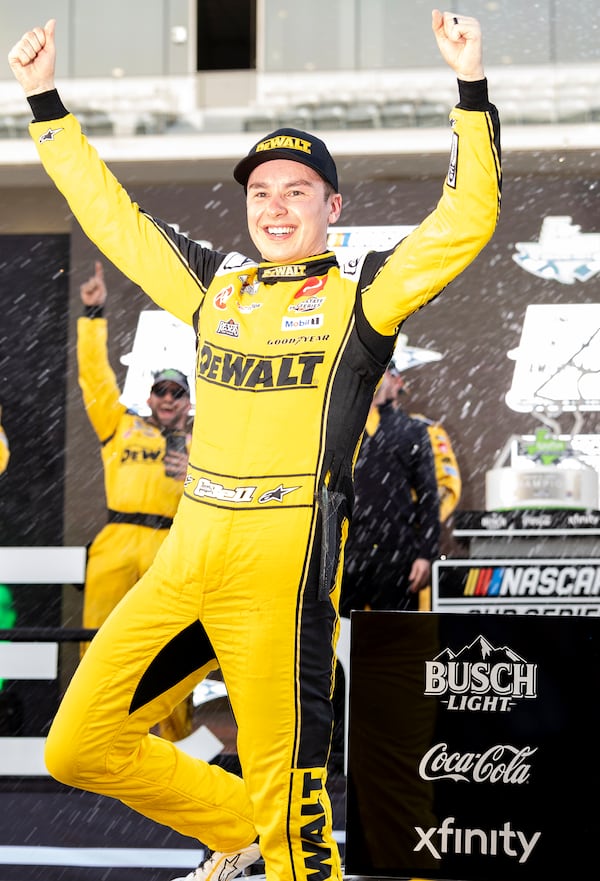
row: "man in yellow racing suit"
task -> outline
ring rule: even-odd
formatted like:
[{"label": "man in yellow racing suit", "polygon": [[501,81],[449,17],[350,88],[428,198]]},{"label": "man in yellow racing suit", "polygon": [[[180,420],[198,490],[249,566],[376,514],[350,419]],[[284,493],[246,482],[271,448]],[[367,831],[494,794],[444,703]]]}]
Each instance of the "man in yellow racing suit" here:
[{"label": "man in yellow racing suit", "polygon": [[[180,371],[168,368],[155,376],[148,400],[151,415],[143,416],[127,409],[120,399],[121,393],[108,357],[108,325],[103,313],[107,297],[102,264],[97,260],[94,274],[79,286],[84,313],[77,322],[77,347],[78,377],[87,415],[101,446],[108,521],[88,547],[82,618],[84,628],[97,629],[104,621],[110,612],[149,567],[167,534],[182,494],[188,459],[190,394],[187,378]],[[191,693],[159,726],[160,735],[175,742],[192,734],[193,704]],[[181,451],[172,451],[168,442],[173,437],[180,439]]]},{"label": "man in yellow racing suit", "polygon": [[[452,148],[450,167],[437,208],[408,236],[388,252],[371,252],[343,267],[326,247],[328,226],[339,219],[342,203],[335,164],[322,140],[309,133],[283,128],[258,141],[233,172],[245,191],[248,231],[263,260],[206,249],[133,203],[85,138],[76,119],[64,107],[54,87],[55,20],[27,32],[9,53],[9,62],[33,109],[31,132],[44,165],[89,238],[155,302],[195,328],[197,334],[196,409],[188,474],[174,523],[149,570],[108,617],[70,683],[47,739],[46,762],[51,775],[67,784],[118,798],[139,812],[201,842],[214,853],[188,879],[233,878],[263,853],[267,881],[342,881],[342,871],[325,783],[333,720],[332,697],[342,553],[351,513],[353,465],[374,390],[391,356],[403,320],[441,292],[479,253],[492,236],[498,217],[501,184],[498,115],[488,99],[479,24],[474,18],[433,11],[432,24],[439,51],[458,77],[460,102],[451,112]],[[148,730],[216,666],[220,666],[238,728],[238,751],[243,778],[187,755]]]}]

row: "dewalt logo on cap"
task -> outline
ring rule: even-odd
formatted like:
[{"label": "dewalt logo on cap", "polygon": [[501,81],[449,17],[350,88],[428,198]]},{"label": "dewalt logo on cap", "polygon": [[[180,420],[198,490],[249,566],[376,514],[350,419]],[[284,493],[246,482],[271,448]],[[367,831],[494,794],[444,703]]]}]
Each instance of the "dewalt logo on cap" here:
[{"label": "dewalt logo on cap", "polygon": [[280,128],[266,135],[252,147],[248,154],[234,168],[234,179],[246,187],[251,172],[261,164],[276,159],[286,159],[303,164],[315,171],[338,192],[338,179],[335,163],[324,142],[316,136],[298,129],[290,128]]},{"label": "dewalt logo on cap", "polygon": [[280,135],[265,140],[257,144],[255,148],[256,153],[264,151],[283,148],[297,150],[309,154],[312,152],[312,143],[297,137]]}]

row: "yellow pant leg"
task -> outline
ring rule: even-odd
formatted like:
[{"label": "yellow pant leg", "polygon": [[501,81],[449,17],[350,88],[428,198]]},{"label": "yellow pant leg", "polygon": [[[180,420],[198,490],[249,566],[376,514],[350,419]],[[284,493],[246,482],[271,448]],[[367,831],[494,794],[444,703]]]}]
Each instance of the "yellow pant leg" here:
[{"label": "yellow pant leg", "polygon": [[[107,524],[91,544],[87,561],[82,616],[84,628],[95,629],[102,625],[112,610],[147,570],[154,559],[168,532],[131,524]],[[157,733],[171,741],[180,740],[192,734],[193,722],[193,712],[192,695],[175,708],[173,714],[160,722]],[[81,657],[85,652],[89,643],[82,643],[80,653]]]},{"label": "yellow pant leg", "polygon": [[[148,567],[141,570],[138,550],[139,533],[145,528],[129,524],[108,524],[98,534],[90,546],[87,558],[82,617],[84,628],[98,628],[106,619],[111,611],[133,586]],[[155,542],[154,557],[165,536],[165,530],[158,533],[152,530],[147,530],[153,537]]]},{"label": "yellow pant leg", "polygon": [[[217,664],[198,623],[201,589],[190,582],[192,572],[186,572],[177,548],[163,556],[162,547],[152,567],[109,615],[76,669],[47,738],[45,758],[49,773],[66,784],[117,798],[144,815],[183,834],[197,838],[213,849],[229,850],[250,844],[256,836],[251,807],[243,781],[237,776],[179,751],[174,744],[148,733],[151,727],[169,714]],[[192,628],[194,637],[178,659],[192,671],[165,691],[155,690],[171,671],[171,662],[160,667],[161,653],[168,650]],[[203,566],[200,548],[195,547],[194,565]]]},{"label": "yellow pant leg", "polygon": [[[319,566],[312,566],[306,549],[312,527],[309,511],[287,510],[277,517],[260,512],[254,519],[246,517],[249,533],[241,531],[230,547],[230,560],[240,560],[240,571],[227,570],[232,582],[231,607],[219,625],[210,613],[204,617],[217,652],[238,728],[238,753],[253,809],[268,878],[289,881],[312,877],[341,879],[339,852],[333,838],[331,805],[326,789],[326,760],[332,731],[333,713],[330,700],[333,677],[333,643],[337,619],[330,597],[317,601],[314,576]],[[262,547],[253,554],[251,538],[260,534]],[[216,597],[215,612],[221,601]]]},{"label": "yellow pant leg", "polygon": [[[113,611],[90,646],[69,687],[47,739],[46,760],[50,773],[66,784],[116,797],[141,813],[222,852],[246,846],[259,834],[268,878],[278,881],[306,881],[317,873],[322,878],[342,879],[339,853],[333,837],[331,807],[325,787],[326,764],[333,719],[331,702],[336,614],[330,597],[316,598],[319,565],[311,509],[232,512],[198,505],[173,527],[149,571]],[[244,779],[179,752],[174,744],[148,734],[150,728],[174,709],[208,673],[210,659],[159,694],[152,688],[197,653],[201,664],[204,629],[219,660],[238,727],[238,746]],[[186,643],[186,632],[195,636]]]}]

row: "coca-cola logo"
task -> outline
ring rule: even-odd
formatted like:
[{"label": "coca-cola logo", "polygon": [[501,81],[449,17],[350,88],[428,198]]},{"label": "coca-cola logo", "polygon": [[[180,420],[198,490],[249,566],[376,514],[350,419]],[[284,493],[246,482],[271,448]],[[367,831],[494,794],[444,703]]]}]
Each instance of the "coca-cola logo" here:
[{"label": "coca-cola logo", "polygon": [[497,744],[480,753],[461,752],[451,752],[447,743],[442,742],[432,746],[423,757],[419,765],[419,774],[422,779],[430,781],[448,779],[458,782],[514,784],[519,785],[528,782],[532,766],[526,761],[537,752],[537,747],[524,746],[520,748],[507,744]]}]

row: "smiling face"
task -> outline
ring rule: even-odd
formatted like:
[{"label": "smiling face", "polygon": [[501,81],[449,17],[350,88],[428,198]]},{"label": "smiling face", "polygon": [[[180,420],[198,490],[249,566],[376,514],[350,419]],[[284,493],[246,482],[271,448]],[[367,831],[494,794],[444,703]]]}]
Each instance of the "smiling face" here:
[{"label": "smiling face", "polygon": [[147,403],[151,411],[151,420],[161,428],[170,429],[182,429],[185,425],[190,409],[190,399],[186,392],[177,383],[161,382],[152,387]]},{"label": "smiling face", "polygon": [[329,225],[336,222],[340,215],[342,202],[342,195],[334,193],[316,171],[301,163],[285,159],[275,159],[260,164],[251,172],[247,186],[247,220],[250,237],[264,260],[275,263],[290,263],[320,254],[327,250],[327,231]]}]

